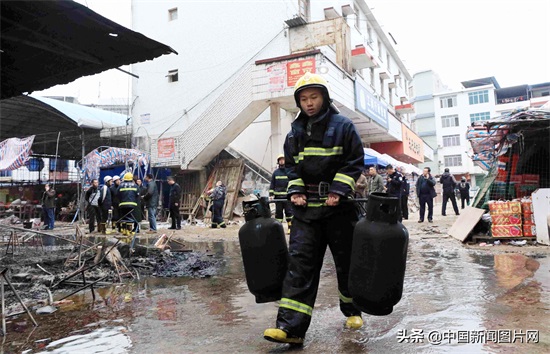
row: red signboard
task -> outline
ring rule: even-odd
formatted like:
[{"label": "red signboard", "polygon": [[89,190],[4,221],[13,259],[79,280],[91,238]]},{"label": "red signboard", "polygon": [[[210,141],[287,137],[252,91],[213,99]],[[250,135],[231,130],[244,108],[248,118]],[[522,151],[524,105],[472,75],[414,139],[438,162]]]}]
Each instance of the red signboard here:
[{"label": "red signboard", "polygon": [[306,59],[288,62],[287,64],[287,86],[294,86],[300,77],[302,77],[306,72],[310,72],[315,73],[315,58],[309,58],[311,59]]},{"label": "red signboard", "polygon": [[174,138],[165,138],[167,139],[162,139],[158,140],[157,144],[158,156],[159,159],[164,158],[174,158],[175,156],[175,142]]}]

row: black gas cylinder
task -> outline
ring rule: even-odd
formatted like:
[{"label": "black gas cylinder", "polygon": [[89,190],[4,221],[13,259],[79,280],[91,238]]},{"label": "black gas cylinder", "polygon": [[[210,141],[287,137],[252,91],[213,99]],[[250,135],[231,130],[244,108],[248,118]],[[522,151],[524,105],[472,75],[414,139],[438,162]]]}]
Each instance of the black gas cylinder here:
[{"label": "black gas cylinder", "polygon": [[355,306],[360,310],[368,314],[381,316],[390,314],[393,310],[393,306],[399,302],[402,296],[409,236],[407,230],[398,219],[400,214],[399,205],[399,198],[391,197],[385,193],[371,193],[367,204],[366,217],[357,223],[354,230],[349,279],[349,289]]},{"label": "black gas cylinder", "polygon": [[288,250],[283,227],[281,223],[272,218],[267,198],[260,198],[259,200],[243,202],[246,223],[239,229],[239,239],[247,284],[250,291],[256,298],[257,303],[276,301],[281,298],[283,280],[287,271],[288,257]]}]

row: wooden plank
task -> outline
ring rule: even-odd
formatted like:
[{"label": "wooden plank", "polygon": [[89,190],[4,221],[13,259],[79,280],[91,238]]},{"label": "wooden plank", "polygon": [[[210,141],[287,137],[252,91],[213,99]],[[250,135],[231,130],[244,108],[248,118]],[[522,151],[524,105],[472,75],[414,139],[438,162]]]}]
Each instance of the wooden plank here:
[{"label": "wooden plank", "polygon": [[449,231],[449,235],[458,240],[464,243],[470,233],[486,211],[484,209],[480,209],[469,206],[465,207],[467,208],[461,210],[461,212],[459,216]]}]

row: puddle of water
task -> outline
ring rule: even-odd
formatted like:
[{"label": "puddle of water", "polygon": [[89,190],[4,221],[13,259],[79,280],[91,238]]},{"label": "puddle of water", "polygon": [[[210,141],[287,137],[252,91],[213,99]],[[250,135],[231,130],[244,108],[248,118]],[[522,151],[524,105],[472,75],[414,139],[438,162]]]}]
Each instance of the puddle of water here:
[{"label": "puddle of water", "polygon": [[[417,242],[410,245],[403,298],[390,315],[381,317],[364,315],[366,326],[357,332],[344,329],[345,318],[338,309],[338,295],[334,266],[330,253],[326,256],[311,325],[301,352],[345,353],[362,352],[377,353],[398,352],[402,353],[515,352],[545,353],[550,347],[547,338],[542,338],[543,343],[510,345],[480,342],[459,343],[456,337],[436,345],[428,343],[429,332],[451,333],[511,329],[538,329],[542,333],[550,333],[547,313],[550,306],[549,259],[510,254],[498,255],[480,255],[458,247],[447,249],[432,243]],[[41,325],[32,333],[9,333],[4,348],[12,351],[71,352],[193,353],[200,352],[287,352],[289,347],[268,342],[262,338],[263,329],[274,326],[277,310],[277,303],[257,304],[246,286],[239,247],[236,242],[204,242],[188,244],[190,248],[225,259],[218,275],[210,278],[147,278],[140,282],[97,290],[98,300],[92,306],[89,292],[73,296],[75,304],[50,315],[37,317]]]}]

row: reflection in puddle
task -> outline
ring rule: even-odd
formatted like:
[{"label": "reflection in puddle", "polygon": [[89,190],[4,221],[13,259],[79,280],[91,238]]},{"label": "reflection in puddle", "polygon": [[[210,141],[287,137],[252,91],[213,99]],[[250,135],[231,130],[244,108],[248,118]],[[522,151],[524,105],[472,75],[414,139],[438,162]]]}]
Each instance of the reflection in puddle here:
[{"label": "reflection in puddle", "polygon": [[[327,252],[311,326],[301,351],[306,353],[398,352],[402,353],[437,352],[517,352],[512,345],[475,343],[458,344],[456,340],[436,346],[425,340],[421,342],[399,342],[399,333],[421,329],[425,335],[431,331],[474,331],[512,329],[538,329],[542,333],[550,333],[550,326],[546,314],[550,304],[549,259],[513,254],[492,255],[473,253],[457,246],[446,249],[436,243],[418,242],[410,244],[403,297],[391,315],[381,317],[364,315],[366,326],[358,331],[346,330],[343,325],[345,320],[338,307],[338,293],[333,260]],[[189,244],[196,251],[201,251],[223,259],[219,275],[209,278],[148,278],[139,282],[96,290],[99,298],[92,306],[89,292],[72,297],[75,303],[72,307],[63,307],[55,314],[37,317],[41,324],[27,340],[28,333],[8,333],[6,350],[16,352],[30,349],[34,352],[184,353],[193,352],[281,352],[289,349],[263,340],[262,333],[265,328],[273,326],[277,311],[277,303],[256,304],[246,285],[239,248],[236,242],[207,242]],[[540,346],[524,344],[523,351],[533,353],[545,353],[549,348],[547,343]]]}]

